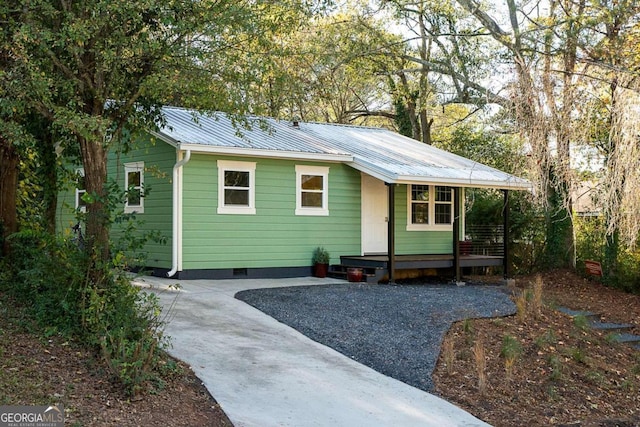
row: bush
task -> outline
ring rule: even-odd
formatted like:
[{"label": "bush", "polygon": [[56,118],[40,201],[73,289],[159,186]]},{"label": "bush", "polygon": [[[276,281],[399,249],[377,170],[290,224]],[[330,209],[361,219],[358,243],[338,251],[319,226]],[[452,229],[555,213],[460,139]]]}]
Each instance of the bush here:
[{"label": "bush", "polygon": [[133,286],[125,272],[110,265],[105,265],[101,286],[92,283],[88,275],[89,257],[70,240],[40,232],[24,231],[11,236],[13,250],[6,268],[8,279],[3,290],[27,307],[37,322],[48,334],[59,333],[69,338],[75,339],[100,352],[110,370],[123,385],[128,393],[136,394],[144,390],[150,380],[155,380],[162,356],[161,350],[170,345],[163,333],[164,325],[160,317],[161,309],[155,295],[145,293]]},{"label": "bush", "polygon": [[607,266],[606,253],[606,238],[604,220],[600,217],[576,217],[574,220],[576,237],[577,269],[579,273],[586,275],[584,260],[592,260],[600,262],[603,266],[603,281],[606,285],[615,287],[629,292],[640,293],[640,252],[639,248],[619,247],[615,261],[615,266]]}]

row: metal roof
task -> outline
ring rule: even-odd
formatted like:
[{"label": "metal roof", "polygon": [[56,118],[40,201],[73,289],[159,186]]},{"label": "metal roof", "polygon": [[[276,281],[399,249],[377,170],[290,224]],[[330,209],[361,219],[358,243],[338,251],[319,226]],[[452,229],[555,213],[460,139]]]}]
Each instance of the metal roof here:
[{"label": "metal roof", "polygon": [[532,186],[528,181],[471,160],[414,140],[386,129],[359,126],[301,122],[295,127],[292,123],[268,118],[247,117],[248,128],[234,121],[233,117],[220,113],[206,115],[190,110],[172,107],[163,107],[166,123],[159,131],[158,136],[181,149],[189,149],[195,152],[206,152],[244,156],[292,158],[310,160],[343,162],[363,172],[389,183],[422,183],[512,189],[527,189]]}]

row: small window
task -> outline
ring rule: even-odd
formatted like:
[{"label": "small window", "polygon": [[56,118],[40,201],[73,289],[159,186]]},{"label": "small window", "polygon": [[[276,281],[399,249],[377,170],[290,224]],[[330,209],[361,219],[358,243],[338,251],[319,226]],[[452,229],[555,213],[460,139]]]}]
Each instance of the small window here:
[{"label": "small window", "polygon": [[76,170],[76,178],[75,201],[75,206],[76,210],[80,210],[82,212],[86,211],[87,202],[85,201],[84,196],[86,193],[86,189],[84,171],[83,167]]},{"label": "small window", "polygon": [[436,225],[444,225],[452,224],[453,220],[452,212],[453,210],[453,191],[451,187],[437,186],[435,188],[435,212],[434,219]]},{"label": "small window", "polygon": [[296,165],[296,215],[312,215],[325,216],[329,215],[328,202],[328,181],[329,167],[320,167],[304,166]]},{"label": "small window", "polygon": [[425,185],[411,185],[411,223],[416,224],[429,224],[429,186]]},{"label": "small window", "polygon": [[134,163],[127,163],[124,165],[125,171],[125,187],[126,191],[125,202],[125,213],[144,213],[144,162],[136,162]]},{"label": "small window", "polygon": [[447,186],[414,185],[410,185],[408,191],[408,207],[407,230],[411,231],[430,230],[449,230],[453,222],[453,197],[454,192],[452,188]]},{"label": "small window", "polygon": [[256,162],[247,162],[225,161],[220,160],[217,162],[218,168],[218,207],[217,212],[220,214],[255,214],[255,176]]}]

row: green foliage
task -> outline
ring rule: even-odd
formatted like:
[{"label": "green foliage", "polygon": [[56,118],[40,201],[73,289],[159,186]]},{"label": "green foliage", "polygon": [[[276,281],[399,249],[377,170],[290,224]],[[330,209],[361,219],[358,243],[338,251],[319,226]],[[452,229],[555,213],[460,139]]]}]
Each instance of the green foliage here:
[{"label": "green foliage", "polygon": [[552,380],[557,381],[561,379],[563,374],[563,364],[561,358],[557,355],[553,354],[548,357],[547,362],[549,366],[550,370],[550,374],[549,378]]},{"label": "green foliage", "polygon": [[526,158],[524,154],[522,142],[518,137],[502,135],[485,130],[481,130],[470,126],[460,126],[455,129],[449,139],[438,141],[436,145],[440,148],[471,159],[506,172],[517,174],[525,170]]},{"label": "green foliage", "polygon": [[573,317],[573,323],[575,327],[579,330],[583,331],[589,328],[589,321],[587,317],[583,315],[577,315]]},{"label": "green foliage", "polygon": [[411,122],[408,111],[402,98],[396,97],[394,101],[395,112],[395,116],[394,120],[398,133],[408,137],[413,137],[413,130]]},{"label": "green foliage", "polygon": [[578,347],[572,347],[567,350],[569,355],[571,359],[578,363],[586,363],[586,356],[585,351]]},{"label": "green foliage", "polygon": [[633,293],[640,293],[640,248],[621,247],[615,252],[615,260],[609,259],[607,255],[607,239],[604,221],[603,217],[574,217],[576,238],[577,264],[578,273],[586,274],[584,260],[590,260],[602,262],[604,276],[602,279],[605,284]]},{"label": "green foliage", "polygon": [[518,340],[514,337],[510,335],[506,335],[503,337],[503,341],[500,353],[500,356],[506,359],[514,360],[518,358],[522,353],[522,346]]},{"label": "green foliage", "polygon": [[556,344],[558,340],[553,330],[549,329],[539,336],[534,340],[535,345],[540,349],[544,349],[548,346]]},{"label": "green foliage", "polygon": [[[439,141],[435,145],[454,153],[510,173],[521,174],[525,171],[526,158],[523,154],[522,141],[514,136],[509,137],[482,130],[478,130],[470,126],[463,126],[454,130],[450,138]],[[535,204],[529,192],[511,191],[509,195],[510,211],[510,224],[509,235],[511,239],[512,268],[515,273],[529,273],[540,266],[540,256],[544,243],[544,215],[540,207]],[[504,195],[500,191],[481,189],[466,189],[466,207],[465,220],[470,239],[488,239],[499,242],[502,232],[497,228],[503,224]],[[480,230],[478,235],[474,235],[474,229]],[[494,234],[486,235],[489,230],[494,230],[489,232]]]},{"label": "green foliage", "polygon": [[323,247],[318,247],[314,249],[312,257],[312,264],[328,264],[330,261],[330,255],[328,251]]},{"label": "green foliage", "polygon": [[84,343],[91,348],[101,351],[104,360],[129,393],[134,394],[141,392],[157,377],[162,355],[162,351],[169,343],[163,333],[163,323],[160,317],[160,307],[155,295],[147,294],[132,286],[128,275],[111,263],[103,265],[103,279],[100,283],[92,282],[88,273],[90,261],[89,256],[72,242],[43,232],[23,231],[11,237],[16,248],[5,268],[7,280],[2,282],[2,289],[27,308],[43,330],[44,336],[59,333]]},{"label": "green foliage", "polygon": [[564,201],[568,196],[568,189],[565,187],[558,189],[549,189],[550,193],[547,198],[548,206],[545,213],[546,219],[546,239],[544,248],[543,265],[547,269],[568,267],[573,268],[574,246],[573,224],[571,212],[568,211]]}]

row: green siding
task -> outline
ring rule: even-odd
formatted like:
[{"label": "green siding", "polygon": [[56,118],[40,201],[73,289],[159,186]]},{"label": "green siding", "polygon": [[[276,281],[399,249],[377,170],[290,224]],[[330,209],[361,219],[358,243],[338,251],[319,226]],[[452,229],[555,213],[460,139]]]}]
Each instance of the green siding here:
[{"label": "green siding", "polygon": [[[142,221],[136,228],[141,231],[159,231],[166,240],[164,244],[148,242],[144,249],[147,258],[146,263],[147,267],[171,268],[172,208],[172,172],[176,159],[176,152],[175,148],[166,143],[149,138],[145,138],[138,142],[137,146],[125,154],[119,154],[113,153],[109,155],[108,174],[110,178],[115,178],[119,186],[125,188],[124,163],[144,161],[144,186],[149,192],[144,199],[144,213],[136,214],[136,220]],[[117,239],[119,230],[116,224],[111,235]]]},{"label": "green siding", "polygon": [[395,213],[396,219],[395,234],[396,232],[396,253],[401,255],[406,254],[452,254],[452,250],[453,231],[407,231],[407,209],[408,211],[407,197],[408,185],[401,185],[396,187],[395,201],[396,205],[396,209]]},{"label": "green siding", "polygon": [[[183,169],[183,270],[204,269],[291,267],[309,266],[313,249],[318,246],[325,246],[332,256],[332,263],[339,262],[339,255],[356,255],[361,253],[361,224],[360,173],[345,164],[257,158],[247,158],[201,154],[194,154]],[[109,176],[116,178],[120,186],[124,186],[124,163],[145,161],[144,186],[151,189],[144,202],[144,213],[136,216],[145,222],[138,228],[142,230],[158,230],[168,239],[166,244],[147,243],[148,267],[171,268],[172,194],[172,169],[176,159],[175,148],[165,143],[146,140],[127,154],[109,155]],[[217,160],[256,162],[255,215],[217,214],[218,180]],[[452,231],[407,231],[407,185],[398,185],[396,189],[396,254],[451,254]],[[296,216],[296,165],[329,166],[329,216]],[[68,233],[75,222],[73,211],[75,192],[70,188],[59,194],[57,230]],[[118,232],[115,228],[112,236],[117,237]]]},{"label": "green siding", "polygon": [[[59,191],[57,200],[56,217],[56,233],[67,236],[72,233],[71,227],[77,222],[74,212],[75,204],[75,189],[72,183],[68,183],[68,185]],[[70,170],[75,171],[77,168],[67,164],[66,168]]]},{"label": "green siding", "polygon": [[[360,173],[345,165],[269,159],[217,157],[212,155],[194,154],[184,168],[183,205],[183,270],[199,269],[286,267],[310,266],[313,249],[318,246],[325,246],[332,256],[332,262],[337,262],[340,254],[360,254]],[[255,215],[217,214],[218,192],[218,178],[217,163],[218,159],[256,162]],[[329,216],[296,216],[296,165],[329,166]]]},{"label": "green siding", "polygon": [[[152,242],[147,243],[144,250],[147,254],[147,267],[171,268],[172,201],[172,170],[176,157],[176,149],[165,143],[145,138],[140,141],[137,146],[126,154],[110,153],[108,157],[108,179],[116,179],[119,186],[124,188],[124,163],[143,161],[145,166],[144,179],[144,186],[151,190],[144,200],[144,213],[136,214],[136,219],[142,222],[138,227],[139,230],[158,230],[168,241],[164,244],[159,244]],[[75,189],[71,186],[59,192],[56,226],[59,233],[71,233],[70,227],[76,222],[74,214],[75,200]],[[111,232],[112,239],[117,239],[120,234],[116,223]],[[70,170],[77,168],[69,165]]]}]

